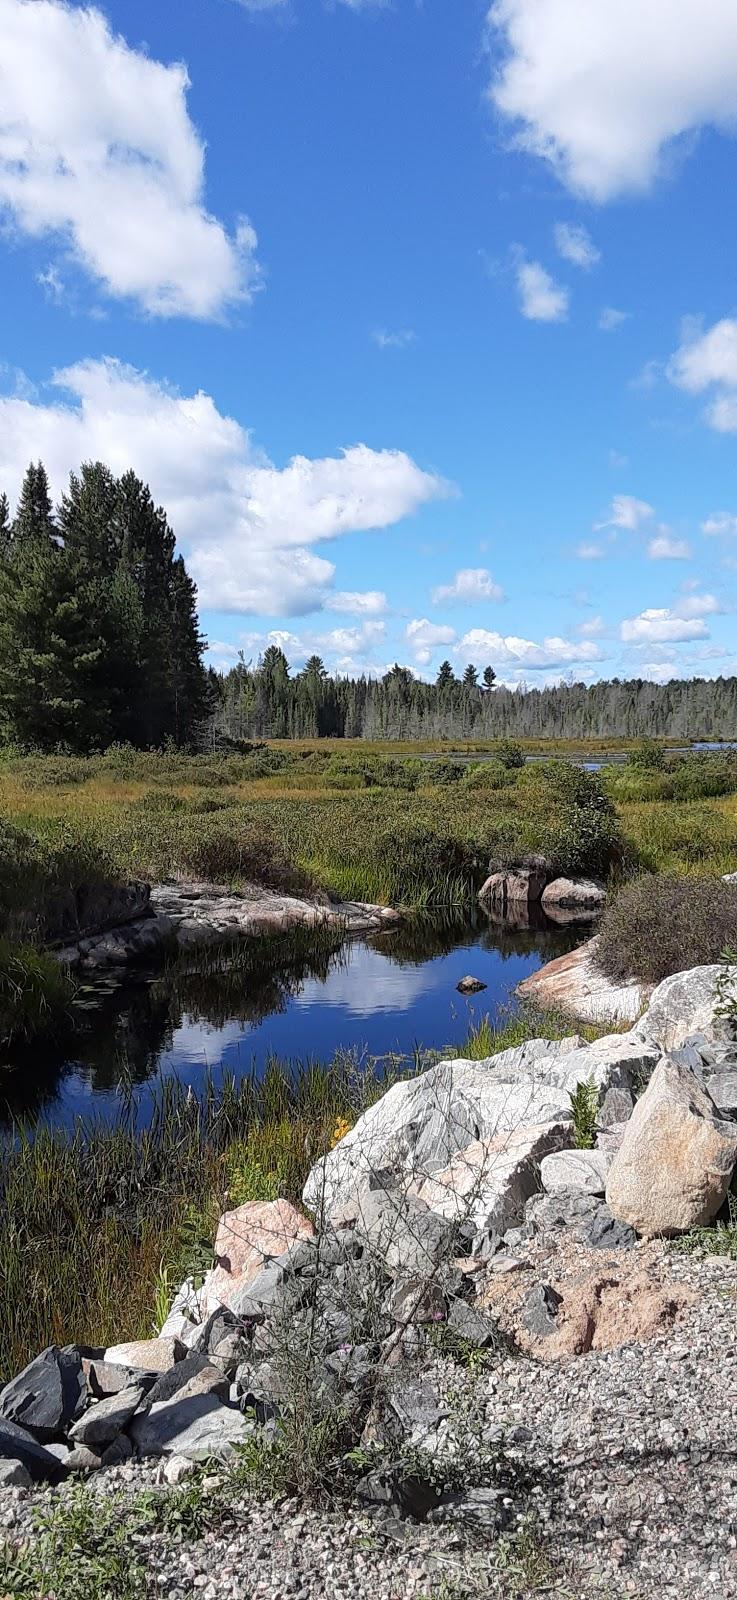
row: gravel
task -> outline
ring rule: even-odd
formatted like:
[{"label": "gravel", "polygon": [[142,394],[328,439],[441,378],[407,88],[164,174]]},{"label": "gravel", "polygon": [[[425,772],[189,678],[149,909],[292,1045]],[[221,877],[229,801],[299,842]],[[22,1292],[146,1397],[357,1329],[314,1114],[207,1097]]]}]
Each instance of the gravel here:
[{"label": "gravel", "polygon": [[[318,1511],[293,1501],[265,1505],[247,1500],[214,1531],[191,1541],[172,1531],[149,1533],[140,1539],[141,1559],[150,1573],[151,1594],[184,1600],[401,1600],[438,1595],[458,1600],[477,1595],[520,1597],[541,1592],[562,1597],[634,1597],[645,1600],[737,1600],[737,1261],[680,1256],[660,1243],[595,1257],[598,1271],[625,1256],[694,1292],[673,1331],[650,1341],[543,1365],[527,1357],[504,1357],[477,1378],[444,1362],[434,1363],[434,1379],[479,1406],[487,1439],[506,1434],[510,1492],[522,1535],[505,1535],[501,1548],[492,1538],[459,1529],[397,1521],[384,1513]],[[14,1542],[33,1537],[32,1510],[76,1492],[69,1482],[54,1490],[0,1489],[0,1537]],[[153,1486],[165,1493],[160,1466],[143,1463],[117,1468],[88,1480],[94,1493],[115,1495],[117,1505]],[[577,1248],[565,1271],[588,1267],[586,1253]],[[216,1492],[218,1478],[204,1479],[203,1493]]]}]

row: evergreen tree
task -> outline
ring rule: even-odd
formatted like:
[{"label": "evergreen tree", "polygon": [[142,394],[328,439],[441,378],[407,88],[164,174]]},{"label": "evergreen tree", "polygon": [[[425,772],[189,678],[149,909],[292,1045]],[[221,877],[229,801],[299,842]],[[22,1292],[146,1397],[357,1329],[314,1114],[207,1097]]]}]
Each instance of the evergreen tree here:
[{"label": "evergreen tree", "polygon": [[483,685],[486,690],[491,691],[494,687],[496,681],[497,675],[494,669],[490,665],[485,667],[483,674]]},{"label": "evergreen tree", "polygon": [[478,683],[478,675],[476,667],[470,662],[464,671],[462,683],[465,689],[473,689],[477,687]]},{"label": "evergreen tree", "polygon": [[439,689],[447,688],[456,681],[451,663],[446,659],[441,664],[437,674],[436,685]]}]

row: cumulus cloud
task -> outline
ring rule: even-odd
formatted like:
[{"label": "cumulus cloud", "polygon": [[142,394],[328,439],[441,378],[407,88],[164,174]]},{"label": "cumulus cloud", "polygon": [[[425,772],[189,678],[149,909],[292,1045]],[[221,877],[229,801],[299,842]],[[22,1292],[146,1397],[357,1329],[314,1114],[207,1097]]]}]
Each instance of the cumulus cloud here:
[{"label": "cumulus cloud", "polygon": [[504,600],[504,591],[493,579],[491,574],[486,568],[469,568],[458,570],[450,584],[437,586],[433,591],[432,598],[434,604],[471,604],[479,602],[498,602]]},{"label": "cumulus cloud", "polygon": [[[165,505],[199,589],[201,605],[233,612],[295,615],[318,609],[334,598],[334,565],[309,548],[351,532],[388,527],[417,511],[425,502],[448,495],[451,487],[434,473],[425,472],[404,452],[353,445],[334,457],[315,459],[298,456],[280,469],[258,450],[241,424],[219,412],[211,396],[201,392],[188,396],[114,360],[85,361],[56,374],[53,382],[60,394],[45,402],[28,400],[15,394],[0,399],[0,481],[14,497],[29,459],[44,459],[57,495],[70,469],[89,459],[104,459],[116,473],[132,467],[150,484],[155,497]],[[351,593],[351,604],[375,608],[376,593],[368,603]]]},{"label": "cumulus cloud", "polygon": [[648,556],[654,560],[666,560],[671,559],[682,560],[691,558],[691,550],[687,541],[675,538],[667,530],[663,530],[649,541],[647,549]]},{"label": "cumulus cloud", "polygon": [[673,141],[708,124],[733,133],[737,114],[737,8],[731,0],[622,0],[615,6],[608,0],[494,0],[488,15],[495,66],[489,93],[495,108],[515,124],[517,147],[548,161],[568,188],[600,203],[622,194],[647,189],[664,169]]},{"label": "cumulus cloud", "polygon": [[666,369],[669,380],[676,386],[692,394],[701,394],[713,389],[714,395],[705,413],[707,422],[718,432],[737,432],[737,319],[724,318],[703,332],[699,321],[688,320],[684,327],[682,342],[671,358]]},{"label": "cumulus cloud", "polygon": [[528,262],[523,260],[517,265],[516,276],[521,313],[527,320],[554,322],[565,321],[568,316],[570,297],[568,289],[557,284],[543,266],[537,262]]},{"label": "cumulus cloud", "polygon": [[411,620],[405,631],[405,638],[417,664],[428,665],[434,650],[438,647],[452,644],[456,637],[455,630],[447,625],[436,624],[425,618]]},{"label": "cumulus cloud", "polygon": [[[218,317],[232,304],[250,297],[259,278],[255,262],[256,235],[247,218],[238,220],[232,233],[207,211],[204,198],[204,145],[187,113],[188,74],[183,64],[163,65],[114,35],[100,11],[68,5],[62,0],[0,0],[0,203],[21,235],[58,240],[82,268],[112,296],[131,300],[148,313],[161,316]],[[59,278],[46,274],[46,285],[54,292]]]},{"label": "cumulus cloud", "polygon": [[557,251],[564,259],[585,270],[589,270],[601,260],[601,252],[595,245],[585,226],[565,223],[557,223],[554,229],[554,240]]},{"label": "cumulus cloud", "polygon": [[701,531],[707,536],[727,536],[732,537],[737,536],[737,514],[722,512],[713,514],[701,524]]},{"label": "cumulus cloud", "polygon": [[599,315],[598,326],[601,331],[609,332],[616,331],[624,322],[628,320],[630,313],[613,307],[604,307]]},{"label": "cumulus cloud", "polygon": [[676,643],[709,637],[708,629],[702,617],[678,615],[674,610],[666,608],[652,608],[644,611],[635,617],[623,620],[620,626],[620,637],[624,642],[638,644]]},{"label": "cumulus cloud", "polygon": [[495,665],[524,667],[535,670],[579,662],[593,662],[603,659],[598,646],[588,640],[572,641],[557,636],[549,637],[538,643],[511,635],[507,636],[480,628],[467,631],[454,648],[455,655],[478,661],[490,661]]}]

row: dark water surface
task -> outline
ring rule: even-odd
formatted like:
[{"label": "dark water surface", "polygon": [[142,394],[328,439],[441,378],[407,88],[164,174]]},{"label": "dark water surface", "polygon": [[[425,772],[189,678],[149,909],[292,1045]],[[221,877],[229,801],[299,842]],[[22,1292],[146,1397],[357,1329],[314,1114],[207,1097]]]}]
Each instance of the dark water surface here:
[{"label": "dark water surface", "polygon": [[[98,984],[84,997],[74,1044],[61,1051],[37,1044],[11,1066],[0,1067],[0,1125],[18,1117],[39,1118],[45,1125],[71,1127],[78,1115],[110,1121],[118,1114],[123,1096],[131,1091],[144,1121],[158,1083],[171,1074],[197,1092],[209,1071],[215,1081],[260,1070],[272,1055],[291,1062],[330,1061],[341,1048],[363,1055],[411,1054],[417,1046],[440,1049],[460,1043],[484,1014],[499,1020],[513,1004],[513,989],[525,976],[586,938],[586,928],[558,928],[545,922],[537,929],[495,925],[477,912],[471,920],[413,923],[367,942],[348,943],[336,953],[276,968],[258,979],[235,972],[223,978],[201,969],[173,982],[164,975],[143,972]],[[457,993],[456,984],[469,973],[487,983],[487,990],[469,1001]]]}]

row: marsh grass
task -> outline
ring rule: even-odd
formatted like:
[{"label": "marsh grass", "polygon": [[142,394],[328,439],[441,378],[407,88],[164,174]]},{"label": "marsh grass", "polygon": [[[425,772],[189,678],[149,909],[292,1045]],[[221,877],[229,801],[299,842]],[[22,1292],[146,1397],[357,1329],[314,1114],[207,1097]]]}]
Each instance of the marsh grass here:
[{"label": "marsh grass", "polygon": [[218,1215],[232,1203],[272,1197],[274,1189],[297,1202],[310,1166],[329,1148],[337,1119],[354,1120],[400,1070],[386,1067],[381,1077],[374,1062],[359,1063],[346,1054],[326,1066],[308,1062],[302,1067],[271,1061],[260,1078],[227,1079],[216,1089],[208,1079],[199,1098],[170,1078],[159,1083],[148,1126],[141,1126],[133,1099],[123,1100],[114,1125],[80,1121],[73,1133],[18,1127],[7,1134],[0,1156],[0,1381],[5,1381],[50,1342],[104,1345],[125,1338],[148,1337],[160,1322],[167,1289],[209,1265]]},{"label": "marsh grass", "polygon": [[72,1008],[77,986],[53,957],[29,944],[16,944],[0,935],[0,1047],[60,1033],[71,1023]]}]

